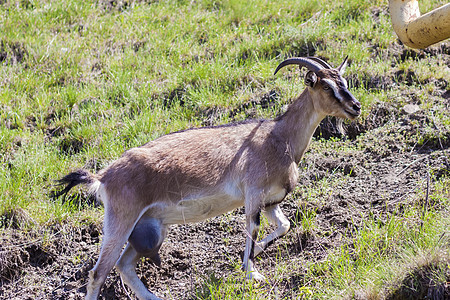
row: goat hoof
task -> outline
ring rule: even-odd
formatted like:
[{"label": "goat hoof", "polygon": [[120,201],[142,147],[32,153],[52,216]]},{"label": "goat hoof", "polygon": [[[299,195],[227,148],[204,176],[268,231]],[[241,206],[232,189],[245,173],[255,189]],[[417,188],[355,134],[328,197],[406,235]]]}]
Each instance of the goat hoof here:
[{"label": "goat hoof", "polygon": [[260,273],[256,271],[253,271],[249,273],[248,272],[247,279],[252,280],[256,280],[254,281],[261,282],[266,281],[265,275],[264,277],[261,273]]}]

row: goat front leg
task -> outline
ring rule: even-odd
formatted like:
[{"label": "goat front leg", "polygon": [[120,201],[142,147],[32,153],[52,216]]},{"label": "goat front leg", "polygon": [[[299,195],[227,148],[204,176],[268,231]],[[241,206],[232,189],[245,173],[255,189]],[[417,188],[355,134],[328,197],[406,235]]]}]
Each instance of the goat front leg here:
[{"label": "goat front leg", "polygon": [[260,215],[261,211],[259,207],[256,209],[251,208],[252,203],[246,203],[245,209],[246,211],[246,243],[244,252],[243,263],[243,269],[246,274],[246,279],[254,279],[260,281],[265,280],[265,277],[258,272],[254,267],[254,255],[255,245],[257,237],[259,231],[260,219]]},{"label": "goat front leg", "polygon": [[279,238],[283,236],[289,231],[290,227],[290,222],[283,213],[279,205],[274,205],[266,208],[262,213],[266,216],[270,223],[276,225],[277,227],[273,232],[268,235],[262,240],[256,243],[254,254],[255,257],[261,253],[270,245]]}]

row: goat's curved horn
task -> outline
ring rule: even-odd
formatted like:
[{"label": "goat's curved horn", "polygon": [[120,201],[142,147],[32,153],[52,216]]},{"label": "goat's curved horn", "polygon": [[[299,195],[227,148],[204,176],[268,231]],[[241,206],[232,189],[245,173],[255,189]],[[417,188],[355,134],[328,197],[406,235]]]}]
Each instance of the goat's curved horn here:
[{"label": "goat's curved horn", "polygon": [[328,69],[332,69],[332,68],[328,63],[321,59],[317,57],[307,57],[307,58],[316,62],[323,66],[324,68]]},{"label": "goat's curved horn", "polygon": [[274,75],[283,67],[289,65],[295,64],[300,66],[301,68],[302,66],[307,68],[315,73],[324,68],[322,65],[314,61],[307,58],[303,58],[295,57],[294,58],[290,58],[285,60],[279,64],[274,73]]}]

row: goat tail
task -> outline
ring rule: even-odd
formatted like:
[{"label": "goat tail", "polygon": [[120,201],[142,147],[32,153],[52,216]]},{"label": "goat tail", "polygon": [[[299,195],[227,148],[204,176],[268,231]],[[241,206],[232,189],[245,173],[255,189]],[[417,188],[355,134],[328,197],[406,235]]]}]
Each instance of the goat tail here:
[{"label": "goat tail", "polygon": [[100,185],[100,182],[97,176],[86,170],[82,169],[79,169],[73,172],[72,172],[60,179],[56,181],[56,186],[65,186],[63,190],[53,192],[52,195],[53,198],[57,198],[63,195],[65,196],[72,188],[80,184],[84,184],[89,186],[89,193],[92,194],[96,193]]}]

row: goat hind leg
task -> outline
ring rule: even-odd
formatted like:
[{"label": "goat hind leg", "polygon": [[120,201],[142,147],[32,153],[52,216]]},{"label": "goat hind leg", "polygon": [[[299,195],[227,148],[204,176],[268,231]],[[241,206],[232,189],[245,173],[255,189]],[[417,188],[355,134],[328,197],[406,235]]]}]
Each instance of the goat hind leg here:
[{"label": "goat hind leg", "polygon": [[139,260],[143,255],[137,252],[129,242],[117,263],[116,267],[119,272],[123,282],[128,285],[131,289],[136,295],[138,299],[144,300],[161,300],[147,289],[143,283],[139,278],[136,273],[136,265]]},{"label": "goat hind leg", "polygon": [[143,216],[138,222],[132,232],[129,238],[129,242],[120,258],[117,262],[116,267],[120,274],[122,279],[136,294],[139,299],[145,299],[154,300],[159,299],[147,289],[136,273],[136,264],[141,257],[146,256],[150,258],[156,266],[160,266],[160,258],[158,252],[161,245],[166,235],[166,229],[158,219]]},{"label": "goat hind leg", "polygon": [[86,300],[96,300],[100,292],[102,286],[107,276],[118,260],[123,247],[132,231],[135,221],[133,218],[123,218],[120,220],[110,212],[105,205],[105,215],[103,239],[99,257],[95,266],[89,273],[89,282],[87,288]]}]

